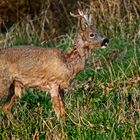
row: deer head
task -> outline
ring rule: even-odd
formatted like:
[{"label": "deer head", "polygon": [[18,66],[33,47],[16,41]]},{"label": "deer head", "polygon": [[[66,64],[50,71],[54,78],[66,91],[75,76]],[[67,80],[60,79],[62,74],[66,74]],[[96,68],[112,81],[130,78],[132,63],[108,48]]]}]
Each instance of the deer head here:
[{"label": "deer head", "polygon": [[92,15],[90,14],[84,14],[84,12],[79,10],[78,8],[78,14],[76,15],[72,13],[69,14],[72,16],[78,18],[78,27],[77,36],[76,43],[77,43],[81,44],[79,45],[90,50],[92,50],[94,48],[105,48],[107,47],[109,42],[108,38],[104,37],[103,38],[94,26],[93,27],[92,20]]}]

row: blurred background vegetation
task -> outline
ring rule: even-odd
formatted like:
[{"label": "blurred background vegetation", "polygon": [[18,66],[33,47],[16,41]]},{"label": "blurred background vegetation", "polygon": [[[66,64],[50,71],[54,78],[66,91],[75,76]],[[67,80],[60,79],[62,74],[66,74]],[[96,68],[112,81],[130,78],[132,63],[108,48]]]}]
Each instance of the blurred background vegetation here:
[{"label": "blurred background vegetation", "polygon": [[[36,0],[32,1],[33,0],[0,0],[0,26],[1,32],[3,32],[8,31],[8,30],[12,25],[18,23],[21,27],[23,23],[24,28],[29,28],[28,32],[30,32],[36,34],[36,33],[40,36],[42,40],[47,40],[62,35],[72,29],[76,22],[74,18],[71,17],[69,13],[71,12],[76,13],[78,8],[82,9],[89,8],[94,17],[94,23],[102,30],[108,35],[112,37],[116,35],[116,32],[122,32],[126,30],[133,35],[139,30],[140,8],[140,1],[138,0],[80,0],[82,1],[74,0],[39,0],[41,1]],[[132,23],[136,25],[132,27]]]}]

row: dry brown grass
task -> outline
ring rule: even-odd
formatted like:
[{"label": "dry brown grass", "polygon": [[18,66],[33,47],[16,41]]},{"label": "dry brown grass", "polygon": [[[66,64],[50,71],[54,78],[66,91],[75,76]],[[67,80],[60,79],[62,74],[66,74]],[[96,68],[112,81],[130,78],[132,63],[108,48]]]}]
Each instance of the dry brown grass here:
[{"label": "dry brown grass", "polygon": [[105,26],[106,29],[108,29],[109,34],[114,35],[115,35],[114,32],[117,28],[118,27],[120,31],[120,32],[124,32],[124,31],[126,28],[127,25],[129,27],[127,27],[129,31],[132,31],[131,25],[135,23],[138,18],[139,20],[140,16],[140,8],[139,10],[140,5],[140,1],[136,0],[135,1],[129,0],[96,0],[96,2],[91,2],[91,8],[94,14],[95,18],[96,21],[100,23],[101,23],[100,26],[103,30]]},{"label": "dry brown grass", "polygon": [[139,18],[140,20],[140,1],[138,0],[87,0],[83,0],[79,2],[81,4],[78,4],[78,0],[68,0],[70,1],[64,0],[56,0],[48,1],[50,0],[44,1],[45,0],[37,1],[23,0],[16,2],[16,0],[12,0],[3,1],[5,0],[0,0],[0,19],[1,27],[6,29],[14,23],[18,21],[22,21],[24,26],[26,22],[23,22],[23,19],[27,18],[27,25],[30,21],[31,26],[33,27],[35,31],[34,32],[38,31],[38,35],[42,35],[41,36],[43,40],[51,38],[51,39],[62,34],[64,34],[73,27],[75,18],[74,20],[71,16],[70,18],[69,12],[76,12],[78,8],[85,9],[86,7],[90,9],[94,16],[95,23],[109,35],[114,36],[116,32],[116,30],[120,30],[122,32],[125,30],[127,25],[127,30],[131,31],[131,34],[134,30],[138,30],[138,25],[137,23],[135,29],[132,28],[132,22],[134,25]]}]

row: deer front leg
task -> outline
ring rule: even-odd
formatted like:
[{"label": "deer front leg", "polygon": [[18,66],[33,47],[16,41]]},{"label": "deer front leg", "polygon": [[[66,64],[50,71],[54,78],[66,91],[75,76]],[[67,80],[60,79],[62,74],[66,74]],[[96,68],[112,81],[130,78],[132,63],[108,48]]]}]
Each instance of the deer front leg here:
[{"label": "deer front leg", "polygon": [[54,84],[51,86],[51,88],[50,92],[51,96],[52,104],[57,118],[59,121],[60,117],[61,116],[63,121],[65,121],[65,111],[63,102],[59,92],[59,86]]},{"label": "deer front leg", "polygon": [[60,102],[61,110],[62,121],[65,122],[66,117],[65,110],[64,102],[63,101],[64,95],[61,90],[60,92],[59,90],[60,95],[59,93]]}]

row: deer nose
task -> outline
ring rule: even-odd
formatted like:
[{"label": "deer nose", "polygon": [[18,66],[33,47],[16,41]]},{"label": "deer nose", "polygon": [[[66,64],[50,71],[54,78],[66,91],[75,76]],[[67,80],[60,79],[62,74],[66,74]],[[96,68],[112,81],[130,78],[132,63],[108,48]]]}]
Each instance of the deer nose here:
[{"label": "deer nose", "polygon": [[109,39],[108,38],[104,38],[101,45],[103,47],[107,47],[109,42]]}]

